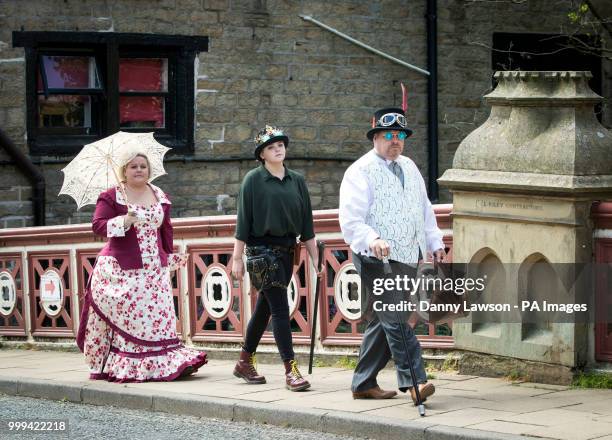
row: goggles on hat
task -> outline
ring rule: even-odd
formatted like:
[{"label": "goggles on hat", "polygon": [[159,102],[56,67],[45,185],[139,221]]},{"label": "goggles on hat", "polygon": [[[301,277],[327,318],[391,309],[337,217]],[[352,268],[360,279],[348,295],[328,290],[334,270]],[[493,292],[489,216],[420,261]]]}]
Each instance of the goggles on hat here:
[{"label": "goggles on hat", "polygon": [[378,125],[383,127],[387,127],[393,125],[397,122],[398,125],[403,128],[407,127],[407,122],[405,116],[398,113],[388,113],[381,116],[378,121]]},{"label": "goggles on hat", "polygon": [[393,132],[389,131],[388,131],[384,133],[384,138],[387,140],[391,140],[395,137],[393,136],[397,137],[398,140],[403,140],[407,138],[407,133],[403,131],[401,131],[395,135],[394,134]]}]

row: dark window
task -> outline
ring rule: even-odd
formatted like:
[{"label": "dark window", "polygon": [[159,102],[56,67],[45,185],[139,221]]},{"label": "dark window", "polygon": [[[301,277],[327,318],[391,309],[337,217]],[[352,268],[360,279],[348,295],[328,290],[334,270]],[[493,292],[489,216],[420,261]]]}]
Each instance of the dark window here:
[{"label": "dark window", "polygon": [[[124,53],[119,60],[119,106],[120,128],[125,129],[129,128],[168,129],[169,125],[166,116],[166,109],[170,112],[173,106],[174,90],[170,90],[168,85],[169,67],[174,67],[174,61],[171,57],[149,58],[142,57],[128,58]],[[174,77],[174,68],[170,75]]]},{"label": "dark window", "polygon": [[101,105],[104,90],[102,84],[97,58],[94,53],[85,51],[75,52],[49,51],[40,50],[38,54],[36,66],[36,105],[34,109],[35,115],[35,130],[42,135],[94,135],[100,133],[100,123]]},{"label": "dark window", "polygon": [[154,131],[156,139],[173,149],[171,153],[193,153],[194,111],[194,61],[198,52],[207,50],[208,37],[168,36],[164,35],[73,32],[13,32],[13,46],[25,48],[26,68],[27,132],[31,155],[74,155],[84,145],[122,130],[136,132]]},{"label": "dark window", "polygon": [[[576,35],[572,36],[553,34],[511,33],[493,33],[492,70],[550,71],[590,71],[594,77],[588,83],[595,93],[602,95],[602,73],[601,42],[598,36]],[[601,123],[601,105],[599,104],[594,108]]]}]

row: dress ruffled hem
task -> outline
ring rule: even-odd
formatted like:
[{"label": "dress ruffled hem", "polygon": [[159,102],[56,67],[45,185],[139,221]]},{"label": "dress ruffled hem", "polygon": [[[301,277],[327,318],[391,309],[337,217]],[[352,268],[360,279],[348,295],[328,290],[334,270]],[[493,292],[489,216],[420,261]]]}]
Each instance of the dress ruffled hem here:
[{"label": "dress ruffled hem", "polygon": [[104,373],[90,373],[90,380],[105,380],[118,383],[135,383],[154,381],[170,381],[174,380],[183,374],[187,368],[192,367],[194,373],[201,367],[207,363],[207,353],[182,346],[172,350],[162,350],[165,354],[142,357],[131,357],[111,352],[107,361]]}]

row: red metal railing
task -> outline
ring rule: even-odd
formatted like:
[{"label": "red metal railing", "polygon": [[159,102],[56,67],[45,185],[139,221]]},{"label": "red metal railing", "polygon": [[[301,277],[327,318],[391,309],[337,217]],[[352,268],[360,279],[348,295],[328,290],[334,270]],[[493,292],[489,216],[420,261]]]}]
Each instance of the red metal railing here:
[{"label": "red metal railing", "polygon": [[[73,290],[71,276],[72,268],[70,262],[69,250],[62,252],[49,251],[43,252],[33,252],[28,255],[29,296],[30,300],[31,326],[33,336],[74,336],[72,294]],[[44,298],[44,291],[55,291],[59,299],[48,301]],[[46,274],[57,279],[58,283],[51,281],[45,281]],[[54,286],[48,288],[49,284]]]},{"label": "red metal railing", "polygon": [[192,340],[197,341],[241,341],[243,332],[244,310],[241,283],[233,283],[231,276],[231,257],[233,249],[231,243],[225,243],[200,246],[187,247],[190,256],[189,279],[191,330]]},{"label": "red metal railing", "polygon": [[[76,334],[82,296],[102,241],[92,233],[90,224],[0,230],[0,289],[13,282],[16,288],[7,287],[0,303],[0,335],[15,337],[72,337]],[[189,255],[188,266],[172,274],[173,295],[178,319],[177,330],[184,340],[202,343],[241,342],[256,296],[249,286],[248,277],[239,282],[231,279],[231,261],[235,216],[173,219],[175,247]],[[315,211],[315,228],[318,238],[326,243],[324,258],[326,272],[323,278],[317,330],[321,350],[333,350],[334,346],[359,345],[364,328],[353,292],[344,285],[355,280],[350,251],[342,239],[336,210]],[[290,298],[292,325],[295,343],[308,343],[311,330],[313,310],[314,280],[306,250],[302,245],[300,263],[294,271]],[[41,279],[48,270],[56,272],[61,285],[60,300],[41,300]],[[452,256],[451,205],[438,205],[434,207],[439,226],[446,232],[444,243]],[[436,335],[435,326],[424,326],[427,334],[420,336],[424,346],[452,346],[452,337]],[[265,332],[263,342],[272,342],[271,332]]]},{"label": "red metal railing", "polygon": [[[610,271],[600,271],[601,276],[597,281],[595,304],[596,309],[600,314],[595,325],[595,359],[599,361],[608,362],[612,362],[612,322],[608,322],[606,317],[610,315],[609,311],[612,310],[612,291],[608,290],[612,282],[605,278]],[[601,264],[605,264],[612,265],[612,202],[594,204],[592,211],[592,216],[595,228],[594,248],[595,262]]]},{"label": "red metal railing", "polygon": [[26,336],[25,318],[25,298],[23,286],[23,274],[21,258],[21,254],[3,254],[0,259],[0,330],[4,335]]}]

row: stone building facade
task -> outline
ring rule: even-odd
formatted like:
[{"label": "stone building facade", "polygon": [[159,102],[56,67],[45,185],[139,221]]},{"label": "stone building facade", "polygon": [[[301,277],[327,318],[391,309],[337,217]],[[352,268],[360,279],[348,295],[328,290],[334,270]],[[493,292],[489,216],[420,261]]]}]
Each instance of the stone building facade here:
[{"label": "stone building facade", "polygon": [[[91,208],[76,212],[74,202],[64,196],[57,197],[63,179],[60,171],[73,156],[56,154],[52,149],[32,154],[27,127],[29,110],[26,95],[26,71],[27,49],[13,41],[14,32],[62,32],[113,34],[127,33],[209,37],[208,49],[195,55],[193,98],[194,105],[193,144],[185,151],[168,156],[167,175],[155,181],[173,196],[174,216],[183,217],[235,213],[235,200],[241,179],[254,165],[252,139],[257,129],[268,123],[283,127],[290,136],[288,165],[306,175],[314,209],[336,208],[341,177],[350,163],[371,147],[365,136],[374,108],[401,103],[400,82],[406,83],[409,93],[408,119],[415,133],[406,143],[406,152],[427,175],[427,77],[361,48],[299,17],[305,14],[393,56],[425,69],[427,65],[427,32],[425,19],[427,0],[322,1],[286,0],[85,0],[29,0],[0,0],[0,128],[41,169],[46,181],[46,224],[90,222]],[[517,0],[439,0],[437,6],[439,176],[451,166],[454,153],[461,140],[486,119],[488,111],[481,97],[491,90],[495,59],[509,48],[494,48],[495,33],[515,34],[529,45],[530,33],[571,34],[578,31],[578,24],[568,16],[580,6],[575,1]],[[31,186],[5,151],[0,150],[0,228],[32,225]],[[612,124],[608,103],[612,92],[612,64],[601,56],[598,75],[604,100],[601,122],[609,128]],[[593,24],[591,32],[601,33],[602,46],[611,36]],[[587,11],[581,22],[597,22]],[[442,190],[439,201],[450,201],[450,195]]]}]

